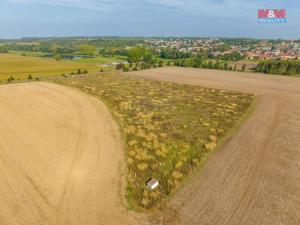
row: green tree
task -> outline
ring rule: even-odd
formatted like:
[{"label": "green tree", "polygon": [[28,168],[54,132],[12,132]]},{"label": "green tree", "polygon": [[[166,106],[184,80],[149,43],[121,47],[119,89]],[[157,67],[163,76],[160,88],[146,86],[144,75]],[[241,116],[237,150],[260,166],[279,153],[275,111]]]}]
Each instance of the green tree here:
[{"label": "green tree", "polygon": [[163,67],[164,65],[164,64],[163,60],[159,60],[159,64],[158,65],[159,67]]},{"label": "green tree", "polygon": [[140,46],[136,46],[138,47],[133,47],[129,49],[128,54],[128,61],[131,62],[135,63],[143,60],[145,56],[147,57],[147,61],[148,61],[149,55],[147,53],[145,48]]},{"label": "green tree", "polygon": [[119,70],[124,69],[125,65],[122,63],[120,63],[116,65],[116,70]]},{"label": "green tree", "polygon": [[62,56],[60,54],[56,54],[55,56],[54,54],[54,58],[56,61],[60,61],[62,58]]},{"label": "green tree", "polygon": [[229,68],[229,66],[227,62],[225,62],[224,65],[224,70],[228,70]]},{"label": "green tree", "polygon": [[86,45],[82,45],[78,48],[80,49],[80,53],[83,55],[94,55],[96,51],[96,47],[92,45],[84,44]]},{"label": "green tree", "polygon": [[220,64],[219,60],[217,60],[214,67],[216,68],[214,69],[220,69]]},{"label": "green tree", "polygon": [[53,44],[52,44],[49,50],[50,52],[55,53],[59,52],[60,47],[59,44],[55,43]]}]

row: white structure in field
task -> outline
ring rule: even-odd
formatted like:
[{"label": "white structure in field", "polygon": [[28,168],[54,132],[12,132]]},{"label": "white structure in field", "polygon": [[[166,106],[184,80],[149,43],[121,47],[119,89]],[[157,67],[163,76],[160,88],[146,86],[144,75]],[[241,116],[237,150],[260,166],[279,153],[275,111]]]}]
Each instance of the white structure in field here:
[{"label": "white structure in field", "polygon": [[146,182],[147,188],[149,188],[151,190],[153,190],[158,187],[159,183],[158,180],[151,178],[151,179],[147,181],[147,184]]}]

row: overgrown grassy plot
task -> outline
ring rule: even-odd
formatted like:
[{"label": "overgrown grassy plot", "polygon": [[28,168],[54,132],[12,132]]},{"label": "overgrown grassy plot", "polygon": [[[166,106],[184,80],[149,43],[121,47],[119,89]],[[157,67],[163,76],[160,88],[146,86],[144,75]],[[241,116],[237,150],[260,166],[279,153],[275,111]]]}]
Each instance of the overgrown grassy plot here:
[{"label": "overgrown grassy plot", "polygon": [[[76,87],[99,98],[107,104],[118,122],[123,135],[126,147],[126,157],[128,168],[127,198],[130,207],[136,209],[151,208],[157,206],[178,187],[185,177],[191,173],[194,169],[202,165],[208,157],[234,128],[248,110],[254,99],[253,95],[239,93],[166,82],[153,81],[126,77],[119,75],[110,75],[106,74],[97,76],[85,76],[56,80],[59,83]],[[151,176],[159,180],[160,186],[154,191],[149,191],[144,184]]]}]

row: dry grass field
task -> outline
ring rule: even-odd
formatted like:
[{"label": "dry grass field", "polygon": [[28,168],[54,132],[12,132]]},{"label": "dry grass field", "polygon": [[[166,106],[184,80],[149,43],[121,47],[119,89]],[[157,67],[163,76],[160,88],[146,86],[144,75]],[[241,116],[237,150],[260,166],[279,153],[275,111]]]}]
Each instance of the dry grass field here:
[{"label": "dry grass field", "polygon": [[13,76],[15,80],[23,80],[28,78],[30,73],[33,77],[33,78],[38,77],[60,76],[63,74],[69,75],[71,72],[75,72],[79,69],[84,70],[88,70],[88,72],[98,72],[100,68],[96,64],[88,63],[77,62],[63,61],[65,60],[60,61],[56,61],[53,59],[49,59],[38,57],[24,56],[13,54],[0,54],[0,81],[5,81],[12,76]]},{"label": "dry grass field", "polygon": [[[101,75],[87,75],[57,80],[58,84],[70,85],[98,98],[106,103],[119,124],[123,135],[126,149],[126,160],[128,168],[127,178],[128,182],[126,195],[130,208],[139,209],[147,209],[155,207],[164,202],[173,192],[181,186],[182,181],[196,169],[202,166],[212,153],[217,149],[240,122],[242,118],[249,109],[254,99],[253,95],[194,86],[126,77],[119,75],[103,74]],[[154,192],[147,189],[145,183],[149,178],[157,178],[161,184]]]}]

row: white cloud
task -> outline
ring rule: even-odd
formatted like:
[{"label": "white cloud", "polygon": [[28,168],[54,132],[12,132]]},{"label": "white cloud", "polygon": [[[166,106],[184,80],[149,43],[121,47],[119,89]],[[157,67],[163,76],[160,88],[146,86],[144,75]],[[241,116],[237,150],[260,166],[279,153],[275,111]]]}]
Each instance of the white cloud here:
[{"label": "white cloud", "polygon": [[146,9],[152,6],[151,9],[167,9],[165,8],[186,12],[192,15],[197,15],[210,16],[224,18],[229,18],[244,17],[248,15],[253,15],[257,9],[266,6],[274,6],[281,1],[269,0],[2,0],[5,1],[14,2],[26,4],[27,3],[36,4],[53,5],[71,7],[76,7],[93,10],[111,10],[123,8],[138,10],[142,8]]}]

